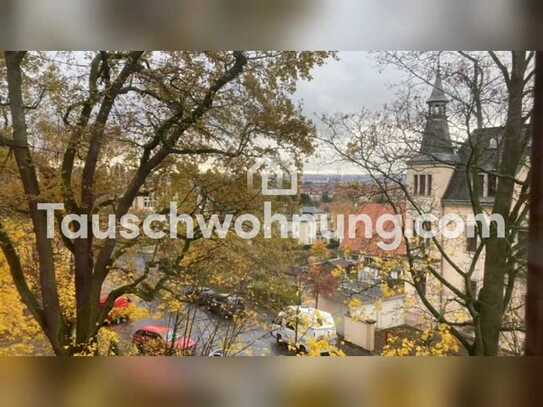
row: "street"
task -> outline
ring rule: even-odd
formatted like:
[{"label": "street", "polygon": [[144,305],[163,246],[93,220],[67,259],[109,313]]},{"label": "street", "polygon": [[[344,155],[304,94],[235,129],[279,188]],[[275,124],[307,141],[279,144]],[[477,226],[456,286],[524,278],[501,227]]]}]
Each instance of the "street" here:
[{"label": "street", "polygon": [[[233,335],[231,321],[208,310],[206,306],[191,304],[186,307],[185,313],[190,313],[189,319],[195,318],[192,324],[186,324],[183,317],[178,329],[178,337],[184,336],[185,326],[188,326],[189,337],[197,343],[196,355],[203,356],[208,356],[210,352],[222,349],[225,341],[235,344],[229,352],[227,356],[290,356],[295,355],[283,345],[278,345],[275,339],[271,334],[271,322],[273,317],[261,311],[257,313],[257,317],[239,328],[239,332]],[[159,309],[159,302],[141,302],[138,306],[146,308],[151,318],[137,321],[130,321],[117,325],[112,326],[112,330],[119,334],[121,341],[121,349],[125,354],[130,351],[133,333],[138,329],[146,325],[173,326],[172,315]],[[351,344],[338,341],[338,346],[347,356],[369,356],[370,352]],[[132,265],[139,273],[144,271],[146,262],[150,260],[150,255],[143,253],[125,262]]]},{"label": "street", "polygon": [[[248,324],[240,329],[240,333],[235,340],[236,346],[229,356],[256,356],[289,355],[288,351],[283,347],[277,345],[274,337],[263,326],[267,323],[263,321]],[[206,356],[203,351],[221,349],[228,331],[229,321],[198,306],[191,331],[190,336],[197,344],[197,355]],[[123,351],[129,351],[133,333],[140,327],[147,325],[171,326],[171,320],[168,315],[156,310],[153,303],[149,305],[149,311],[154,317],[150,319],[123,323],[112,326],[112,330],[119,334]],[[178,336],[183,336],[185,324],[182,322],[178,331]]]}]

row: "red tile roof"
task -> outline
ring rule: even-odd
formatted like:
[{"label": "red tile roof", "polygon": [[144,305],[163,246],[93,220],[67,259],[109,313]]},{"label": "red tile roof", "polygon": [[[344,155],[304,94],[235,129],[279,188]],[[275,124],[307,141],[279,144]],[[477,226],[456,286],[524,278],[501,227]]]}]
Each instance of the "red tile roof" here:
[{"label": "red tile roof", "polygon": [[[377,221],[379,217],[386,214],[395,215],[394,209],[390,205],[381,203],[366,203],[356,210],[344,211],[345,219],[344,238],[341,244],[342,249],[350,248],[352,252],[373,256],[385,257],[386,256],[401,256],[406,254],[406,250],[403,238],[402,236],[400,244],[397,249],[385,251],[378,246],[378,243],[382,241],[389,244],[394,239],[383,239],[376,233]],[[350,214],[365,214],[371,219],[372,231],[371,238],[365,238],[366,227],[365,223],[361,221],[356,223],[356,237],[352,239],[349,238],[349,234],[348,219]],[[386,231],[391,231],[394,227],[392,222],[386,221],[383,226]]]}]

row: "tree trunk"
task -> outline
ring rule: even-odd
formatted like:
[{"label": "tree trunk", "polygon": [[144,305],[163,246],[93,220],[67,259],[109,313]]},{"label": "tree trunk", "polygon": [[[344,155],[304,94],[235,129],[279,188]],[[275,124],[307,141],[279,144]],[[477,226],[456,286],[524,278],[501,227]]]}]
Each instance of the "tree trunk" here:
[{"label": "tree trunk", "polygon": [[38,256],[39,270],[39,281],[41,293],[41,299],[45,322],[44,332],[50,341],[56,354],[61,355],[66,354],[64,325],[58,296],[53,256],[52,242],[47,238],[47,220],[45,211],[38,211],[37,206],[40,202],[40,191],[37,176],[28,143],[27,125],[25,115],[25,107],[22,95],[22,89],[23,81],[21,67],[21,63],[24,57],[24,52],[12,52],[6,51],[5,55],[11,116],[13,127],[14,154],[24,189],[33,225]]},{"label": "tree trunk", "polygon": [[[523,152],[523,145],[522,141],[523,129],[522,106],[524,87],[524,78],[526,70],[526,51],[513,52],[513,65],[510,78],[509,89],[508,114],[504,132],[503,151],[507,152],[507,157],[501,157],[498,171],[500,175],[492,213],[503,215],[506,231],[510,226],[509,215],[513,201],[515,184],[513,179],[517,175]],[[508,250],[508,243],[505,238],[497,238],[496,224],[492,224],[486,246],[483,287],[479,295],[481,336],[481,341],[477,341],[475,353],[479,355],[496,356],[499,349],[499,337],[504,309],[504,297],[505,277],[507,269],[507,258],[505,254]]]},{"label": "tree trunk", "polygon": [[543,171],[541,160],[543,152],[543,53],[538,50],[536,60],[536,78],[534,112],[534,130],[532,145],[532,174],[537,174],[532,179],[531,183],[529,253],[528,286],[526,305],[526,356],[543,356],[543,253],[541,249],[543,245],[543,179],[540,175]]}]

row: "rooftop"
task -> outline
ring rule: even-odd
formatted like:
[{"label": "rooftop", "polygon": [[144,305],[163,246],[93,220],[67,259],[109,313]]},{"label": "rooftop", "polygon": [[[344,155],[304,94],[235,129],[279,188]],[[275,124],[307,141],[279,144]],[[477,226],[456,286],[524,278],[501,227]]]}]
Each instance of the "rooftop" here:
[{"label": "rooftop", "polygon": [[[384,203],[367,203],[362,205],[354,212],[348,212],[344,218],[348,219],[348,215],[367,215],[371,221],[370,226],[372,226],[370,231],[371,237],[366,237],[366,226],[365,222],[361,221],[356,222],[355,229],[355,238],[349,238],[349,224],[344,229],[344,238],[340,247],[344,249],[348,248],[352,251],[372,256],[392,256],[405,255],[405,247],[403,239],[397,249],[385,251],[378,246],[379,242],[391,243],[391,240],[381,239],[377,234],[375,229],[379,218],[384,215],[395,215],[393,207]],[[387,231],[391,231],[396,226],[391,222],[385,222],[383,228]]]},{"label": "rooftop", "polygon": [[444,93],[441,77],[442,76],[438,73],[434,84],[432,92],[428,100],[426,101],[429,103],[446,103],[450,100],[446,97],[445,91]]}]

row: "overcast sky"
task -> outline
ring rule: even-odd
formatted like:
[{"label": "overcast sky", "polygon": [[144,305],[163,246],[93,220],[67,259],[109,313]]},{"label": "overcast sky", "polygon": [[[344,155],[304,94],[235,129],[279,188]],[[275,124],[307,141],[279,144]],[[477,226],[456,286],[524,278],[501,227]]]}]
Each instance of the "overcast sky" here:
[{"label": "overcast sky", "polygon": [[[378,66],[373,55],[367,52],[340,52],[339,61],[331,60],[326,64],[314,70],[312,81],[299,83],[296,97],[303,102],[305,114],[316,122],[318,117],[323,114],[332,114],[337,112],[350,113],[359,111],[363,108],[377,110],[385,104],[394,100],[395,89],[391,89],[391,85],[400,81],[402,77],[400,72],[390,67],[383,70],[382,67]],[[306,164],[304,170],[309,173],[353,173],[360,172],[356,168],[331,162],[329,155],[321,151],[325,157],[317,158],[312,156]]]}]

